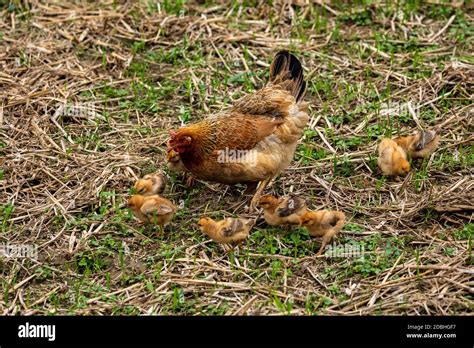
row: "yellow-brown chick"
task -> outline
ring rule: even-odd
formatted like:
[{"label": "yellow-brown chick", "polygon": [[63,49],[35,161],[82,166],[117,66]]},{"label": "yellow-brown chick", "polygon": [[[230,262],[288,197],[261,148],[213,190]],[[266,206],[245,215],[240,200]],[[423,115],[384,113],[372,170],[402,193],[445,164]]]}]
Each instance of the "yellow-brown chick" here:
[{"label": "yellow-brown chick", "polygon": [[234,247],[243,242],[249,235],[251,229],[255,223],[255,220],[239,218],[227,218],[219,221],[215,221],[208,217],[202,217],[198,222],[199,225],[202,232],[219,244],[234,244]]},{"label": "yellow-brown chick", "polygon": [[158,225],[161,229],[172,220],[173,217],[177,210],[177,207],[168,199],[155,195],[151,196],[135,195],[128,199],[128,206],[132,211],[135,217],[143,223],[149,223]]},{"label": "yellow-brown chick", "polygon": [[295,225],[299,224],[299,219],[307,210],[307,208],[305,200],[294,195],[289,195],[278,198],[271,195],[264,195],[259,200],[257,206],[264,209],[264,218],[267,223],[272,226],[289,225]]},{"label": "yellow-brown chick", "polygon": [[322,210],[320,211],[308,211],[300,217],[300,226],[304,226],[309,232],[310,236],[317,237],[322,237],[322,244],[316,256],[321,255],[326,246],[337,233],[341,230],[345,223],[345,214],[339,211],[334,211]]},{"label": "yellow-brown chick", "polygon": [[167,153],[167,165],[169,169],[173,172],[178,173],[182,173],[186,172],[186,169],[180,158],[179,153],[171,149],[170,148]]},{"label": "yellow-brown chick", "polygon": [[389,176],[405,175],[411,170],[409,162],[407,160],[406,152],[394,141],[390,139],[386,138],[383,139],[378,148],[378,165],[382,171],[384,175]]},{"label": "yellow-brown chick", "polygon": [[435,152],[439,145],[440,137],[435,130],[424,130],[418,132],[414,135],[395,138],[394,141],[401,147],[402,147],[411,158],[424,158],[428,157]]},{"label": "yellow-brown chick", "polygon": [[165,175],[160,172],[155,173],[146,175],[135,183],[134,187],[136,191],[139,195],[148,196],[155,195],[163,193],[166,187],[167,183],[167,179]]}]

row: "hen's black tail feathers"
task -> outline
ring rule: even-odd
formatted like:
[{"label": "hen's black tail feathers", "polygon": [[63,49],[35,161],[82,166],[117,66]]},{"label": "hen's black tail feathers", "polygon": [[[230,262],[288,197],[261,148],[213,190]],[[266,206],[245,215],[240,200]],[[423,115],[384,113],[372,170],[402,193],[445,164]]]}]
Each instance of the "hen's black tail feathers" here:
[{"label": "hen's black tail feathers", "polygon": [[296,57],[287,51],[281,51],[276,54],[270,67],[270,83],[282,85],[299,101],[303,98],[306,90],[306,82],[304,81],[302,65]]}]

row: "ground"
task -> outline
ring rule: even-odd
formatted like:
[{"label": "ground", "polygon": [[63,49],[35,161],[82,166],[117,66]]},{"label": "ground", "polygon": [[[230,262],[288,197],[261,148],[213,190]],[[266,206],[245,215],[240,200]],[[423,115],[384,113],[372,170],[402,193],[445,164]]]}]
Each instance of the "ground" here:
[{"label": "ground", "polygon": [[[365,0],[357,5],[277,1],[180,1],[102,2],[31,2],[0,0],[0,245],[4,252],[23,245],[31,257],[12,255],[0,259],[1,286],[0,311],[3,315],[23,314],[155,314],[204,315],[283,314],[306,315],[471,314],[473,309],[472,252],[474,191],[473,112],[472,102],[474,77],[472,4],[460,1],[443,4],[398,1],[386,4]],[[321,241],[310,239],[304,229],[283,230],[269,227],[260,219],[245,244],[231,253],[199,232],[196,222],[200,216],[255,216],[245,210],[250,198],[243,185],[231,187],[198,181],[189,189],[181,176],[168,172],[164,159],[168,131],[218,112],[243,95],[263,86],[268,78],[268,66],[277,49],[289,49],[302,60],[308,85],[306,99],[310,104],[310,121],[289,168],[265,191],[278,194],[293,192],[306,198],[312,209],[338,209],[346,213],[349,221],[334,243],[357,252],[353,256],[330,255],[315,257]],[[160,234],[156,228],[140,226],[124,205],[136,178],[161,168],[171,177],[165,195],[181,207],[173,222]],[[441,135],[441,146],[429,159],[412,161],[413,171],[405,178],[385,178],[376,166],[376,146],[382,137],[410,134],[420,128],[437,128]]]}]

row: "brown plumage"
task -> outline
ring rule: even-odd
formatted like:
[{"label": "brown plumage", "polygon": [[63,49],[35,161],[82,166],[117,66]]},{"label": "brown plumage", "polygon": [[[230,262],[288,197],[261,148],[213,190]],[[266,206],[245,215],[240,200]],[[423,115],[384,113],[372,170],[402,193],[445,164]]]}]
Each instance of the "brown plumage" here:
[{"label": "brown plumage", "polygon": [[135,183],[134,187],[137,193],[144,196],[148,196],[155,195],[163,193],[166,187],[167,183],[167,178],[162,172],[155,173],[146,175]]},{"label": "brown plumage", "polygon": [[[229,184],[248,182],[261,182],[251,203],[254,206],[268,182],[290,164],[298,141],[308,120],[307,103],[302,102],[306,86],[301,65],[297,58],[283,50],[276,55],[270,68],[270,80],[266,87],[244,97],[235,103],[233,107],[222,113],[210,117],[200,122],[182,128],[175,132],[170,132],[169,149],[179,153],[183,165],[196,177],[204,180]],[[241,154],[230,160],[225,154],[234,155]]]},{"label": "brown plumage", "polygon": [[239,218],[228,218],[218,221],[214,221],[212,218],[204,217],[198,221],[201,231],[217,243],[224,244],[239,244],[248,238],[249,233],[255,222],[254,220]]},{"label": "brown plumage", "polygon": [[128,199],[128,206],[132,211],[135,217],[143,223],[160,225],[160,229],[171,221],[178,208],[168,199],[155,195],[151,196],[135,195]]},{"label": "brown plumage", "polygon": [[386,138],[380,142],[378,149],[378,164],[384,175],[389,176],[406,175],[411,169],[411,168],[406,155],[405,150],[401,147],[394,141],[390,139]]},{"label": "brown plumage", "polygon": [[294,195],[289,195],[278,198],[271,195],[265,195],[260,198],[257,206],[264,209],[264,218],[267,223],[272,226],[289,225],[295,225],[299,224],[299,219],[307,210],[306,202],[301,198]]},{"label": "brown plumage", "polygon": [[317,256],[321,255],[325,247],[331,240],[343,227],[345,223],[345,215],[343,212],[323,210],[319,211],[308,211],[300,217],[300,226],[304,226],[312,237],[322,237],[322,244],[317,254]]},{"label": "brown plumage", "polygon": [[394,141],[401,147],[402,147],[411,158],[425,158],[430,156],[438,148],[439,144],[440,137],[435,130],[424,130],[418,132],[414,135],[395,138]]}]

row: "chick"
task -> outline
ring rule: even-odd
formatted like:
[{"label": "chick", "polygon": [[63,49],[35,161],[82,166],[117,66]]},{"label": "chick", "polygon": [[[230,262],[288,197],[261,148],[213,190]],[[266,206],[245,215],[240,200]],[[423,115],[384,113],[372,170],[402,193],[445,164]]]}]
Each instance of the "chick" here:
[{"label": "chick", "polygon": [[407,154],[412,158],[425,158],[430,156],[437,149],[439,145],[440,135],[434,130],[424,130],[410,136],[398,137],[393,140],[408,153]]},{"label": "chick", "polygon": [[187,170],[186,169],[180,158],[179,153],[175,152],[174,150],[170,149],[167,153],[167,162],[168,168],[172,171],[176,173],[183,173]]},{"label": "chick", "polygon": [[155,195],[163,193],[167,184],[167,179],[165,175],[160,172],[155,173],[146,175],[135,183],[134,187],[136,191],[139,195],[148,196]]},{"label": "chick", "polygon": [[383,139],[378,148],[378,164],[384,175],[390,176],[403,175],[407,174],[411,170],[410,165],[407,159],[406,152],[394,141],[390,139],[386,138]]},{"label": "chick", "polygon": [[169,200],[157,195],[150,196],[134,195],[128,199],[128,206],[132,211],[135,217],[143,223],[150,223],[158,225],[161,231],[163,226],[169,223],[172,219],[178,208]]},{"label": "chick", "polygon": [[308,211],[300,217],[300,226],[304,226],[312,237],[322,237],[322,244],[316,256],[321,255],[326,246],[337,233],[341,230],[345,223],[345,213],[337,211],[320,210],[322,211]]},{"label": "chick", "polygon": [[287,225],[295,225],[299,224],[299,219],[307,210],[306,202],[303,199],[293,195],[284,196],[279,198],[271,195],[263,195],[260,199],[257,205],[259,208],[263,208],[264,212],[264,218],[267,223],[272,226]]},{"label": "chick", "polygon": [[184,173],[184,178],[186,186],[190,187],[193,186],[194,180],[194,178],[189,172],[184,165],[178,153],[171,149],[167,151],[167,165],[169,169],[173,172],[178,173]]},{"label": "chick", "polygon": [[234,248],[245,240],[248,236],[251,229],[255,223],[255,220],[239,218],[228,218],[218,221],[214,221],[213,219],[206,217],[202,217],[198,222],[199,225],[202,232],[216,242],[222,244],[234,244]]}]

